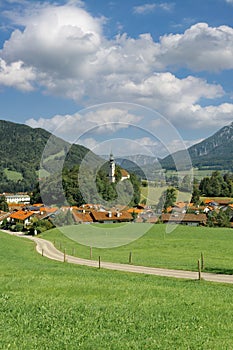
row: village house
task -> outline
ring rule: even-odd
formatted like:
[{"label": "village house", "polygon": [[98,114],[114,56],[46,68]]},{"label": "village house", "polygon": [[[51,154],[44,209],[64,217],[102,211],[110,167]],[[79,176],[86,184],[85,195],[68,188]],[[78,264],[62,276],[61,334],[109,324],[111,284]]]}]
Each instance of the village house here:
[{"label": "village house", "polygon": [[4,195],[6,199],[6,202],[10,204],[29,204],[30,202],[30,196],[28,194],[22,193],[16,194],[6,193],[1,194]]},{"label": "village house", "polygon": [[181,224],[190,226],[194,226],[205,225],[207,221],[207,217],[206,214],[182,214],[184,215],[176,214],[170,214],[166,213],[161,215],[161,220],[163,223],[176,224]]},{"label": "village house", "polygon": [[36,214],[32,211],[22,210],[18,210],[20,211],[14,212],[11,214],[10,215],[10,222],[13,223],[20,223],[26,226],[30,224],[30,219]]},{"label": "village house", "polygon": [[85,208],[82,212],[76,209],[74,209],[73,208],[72,213],[75,223],[91,223],[93,222],[93,218],[90,213],[91,212],[87,212],[86,213]]},{"label": "village house", "polygon": [[133,221],[133,217],[132,216],[129,212],[125,211],[120,211],[122,212],[116,211],[109,211],[101,212],[93,211],[92,210],[91,215],[93,218],[93,222],[106,223],[124,222],[128,222]]}]

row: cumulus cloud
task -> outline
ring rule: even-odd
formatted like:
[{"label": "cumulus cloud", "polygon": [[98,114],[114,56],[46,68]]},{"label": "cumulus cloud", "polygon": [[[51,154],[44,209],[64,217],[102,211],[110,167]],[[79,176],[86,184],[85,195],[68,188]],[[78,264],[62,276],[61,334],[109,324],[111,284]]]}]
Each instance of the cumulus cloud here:
[{"label": "cumulus cloud", "polygon": [[35,15],[27,16],[21,18],[21,25],[25,25],[24,32],[16,29],[12,34],[9,40],[4,43],[2,54],[6,60],[13,62],[19,58],[29,66],[35,66],[42,73],[50,73],[68,78],[74,76],[84,77],[86,70],[83,63],[89,55],[94,55],[101,43],[101,34],[102,28],[100,19],[95,19],[84,10],[70,5],[62,6],[55,6],[49,5],[46,7],[42,7],[38,13],[38,9]]},{"label": "cumulus cloud", "polygon": [[207,70],[208,71],[217,71],[225,69],[233,69],[233,28],[228,26],[210,27],[205,23],[197,23],[185,31],[184,34],[171,34],[161,37],[160,42],[160,58],[166,66],[184,66],[197,71]]},{"label": "cumulus cloud", "polygon": [[114,157],[121,157],[125,156],[142,154],[154,157],[154,155],[160,156],[167,153],[164,147],[162,147],[160,143],[150,138],[145,136],[146,137],[132,139],[126,138],[112,138],[102,141],[98,140],[93,137],[82,138],[80,144],[90,149],[95,153],[101,155],[106,155],[110,153],[114,148]]},{"label": "cumulus cloud", "polygon": [[[32,90],[34,85],[42,87],[45,92],[71,99],[82,105],[89,105],[95,103],[114,101],[124,101],[144,104],[157,110],[164,115],[176,125],[183,123],[190,119],[189,125],[212,125],[222,118],[221,122],[228,121],[232,104],[211,106],[211,100],[224,96],[224,91],[221,86],[190,75],[179,79],[175,74],[175,70],[179,67],[186,67],[194,71],[216,71],[233,68],[233,29],[228,26],[211,27],[204,23],[197,23],[181,34],[171,34],[162,36],[159,41],[155,42],[150,34],[141,34],[136,38],[132,38],[124,34],[111,39],[105,38],[103,32],[105,19],[101,17],[97,18],[88,13],[79,1],[69,1],[66,5],[58,6],[46,3],[28,7],[27,11],[19,15],[12,13],[11,18],[23,28],[14,30],[0,52],[2,58],[0,65],[0,84],[28,91]],[[202,107],[200,102],[203,98],[209,101],[209,106]],[[165,9],[166,3],[148,5],[155,5]],[[115,117],[110,112],[113,123]],[[172,66],[172,73],[168,71]],[[82,124],[80,119],[80,129]]]},{"label": "cumulus cloud", "polygon": [[4,60],[0,58],[0,84],[10,87],[15,87],[20,90],[23,91],[29,91],[33,90],[33,84],[32,84],[36,77],[35,73],[31,67],[25,67],[22,61],[17,61],[12,63],[8,65]]},{"label": "cumulus cloud", "polygon": [[[129,139],[116,138],[104,140],[99,140],[93,136],[94,137],[84,137],[79,140],[78,144],[82,145],[89,149],[100,156],[107,155],[114,149],[114,157],[120,157],[129,156],[142,154],[147,156],[154,157],[155,161],[158,157],[161,158],[167,156],[171,151],[174,152],[179,150],[183,150],[193,145],[202,141],[202,139],[190,140],[186,141],[178,139],[172,139],[169,143],[165,145],[158,141],[146,136],[141,138]],[[134,161],[134,159],[131,160]]]},{"label": "cumulus cloud", "polygon": [[136,125],[140,121],[141,117],[130,112],[125,109],[114,107],[103,107],[100,110],[86,110],[82,113],[76,113],[72,115],[56,115],[49,119],[41,118],[37,120],[31,118],[26,121],[26,124],[34,128],[42,128],[47,130],[56,135],[73,143],[77,142],[82,143],[82,139],[86,139],[90,140],[93,136],[91,135],[110,135],[119,130],[127,129],[131,125]]},{"label": "cumulus cloud", "polygon": [[161,9],[165,11],[170,11],[173,5],[171,4],[165,3],[155,4],[157,3],[153,3],[151,4],[147,3],[145,4],[133,7],[133,13],[138,14],[147,14],[153,12],[157,9]]}]

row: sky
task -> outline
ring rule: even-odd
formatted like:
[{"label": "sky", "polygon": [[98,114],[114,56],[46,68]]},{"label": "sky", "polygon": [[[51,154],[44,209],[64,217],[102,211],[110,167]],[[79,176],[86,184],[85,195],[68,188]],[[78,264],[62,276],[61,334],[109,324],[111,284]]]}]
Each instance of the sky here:
[{"label": "sky", "polygon": [[200,141],[233,121],[233,0],[182,0],[166,1],[132,0],[42,1],[12,0],[0,0],[0,119],[26,124],[32,127],[41,127],[72,142],[83,144],[97,153],[104,154],[110,151],[121,154],[140,153],[162,156]]}]

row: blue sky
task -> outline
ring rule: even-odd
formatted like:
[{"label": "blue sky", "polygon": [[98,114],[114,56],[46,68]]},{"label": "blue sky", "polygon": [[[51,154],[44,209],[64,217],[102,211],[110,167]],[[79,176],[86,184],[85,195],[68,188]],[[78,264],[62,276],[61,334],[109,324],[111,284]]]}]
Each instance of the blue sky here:
[{"label": "blue sky", "polygon": [[[183,148],[209,136],[222,127],[233,122],[233,30],[232,26],[233,10],[233,0],[221,0],[127,1],[123,0],[113,1],[102,0],[96,1],[48,1],[2,0],[0,4],[0,119],[29,124],[33,127],[43,127],[69,140],[75,140],[103,154],[100,143],[110,148],[118,137],[132,140],[131,148],[135,148],[135,140],[138,145],[137,153],[143,147],[147,147],[158,155],[160,147],[146,130],[143,136],[142,131],[147,127],[161,143],[168,142],[164,134],[175,134],[170,141],[169,151]],[[115,142],[126,151],[130,152],[130,146],[123,146],[124,142]],[[157,128],[159,120],[164,126],[163,132]]]}]

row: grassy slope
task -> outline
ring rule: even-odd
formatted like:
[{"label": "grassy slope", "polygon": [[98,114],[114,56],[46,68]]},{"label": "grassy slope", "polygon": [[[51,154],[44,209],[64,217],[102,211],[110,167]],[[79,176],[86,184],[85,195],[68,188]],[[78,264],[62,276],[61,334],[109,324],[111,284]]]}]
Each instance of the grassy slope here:
[{"label": "grassy slope", "polygon": [[232,312],[233,303],[232,296],[233,286],[194,281],[187,281],[100,270],[54,262],[40,256],[36,253],[32,242],[0,233],[0,333],[0,349],[70,349],[86,349],[91,350],[116,349],[182,349],[229,349],[233,348],[232,329],[233,325]]},{"label": "grassy slope", "polygon": [[23,179],[23,177],[21,173],[16,171],[12,171],[7,169],[4,169],[4,172],[7,177],[8,180],[11,180],[16,182]]},{"label": "grassy slope", "polygon": [[[118,248],[104,249],[92,248],[93,259],[97,259],[100,254],[103,261],[109,261],[127,263],[130,251],[132,252],[134,264],[140,265],[193,270],[197,270],[197,261],[202,253],[204,254],[205,266],[205,271],[233,274],[233,230],[226,228],[215,228],[199,227],[177,226],[172,233],[166,233],[166,225],[161,224],[157,225],[152,225],[150,231],[140,238],[129,244]],[[76,255],[80,257],[89,258],[90,254],[90,249],[86,246],[76,243],[80,234],[82,236],[88,233],[88,225],[79,225],[71,227],[67,227],[67,231],[71,236],[76,237],[76,242],[68,238],[57,229],[49,230],[41,236],[55,243],[56,247],[60,249],[66,248],[67,254]],[[105,238],[105,233],[109,226],[103,225],[104,230],[96,230],[96,235],[103,235],[103,241]],[[130,224],[128,229],[134,229],[136,224]],[[143,229],[143,223],[138,225]],[[77,230],[76,236],[72,231]],[[110,227],[108,231],[111,236]],[[119,226],[119,232],[122,227]]]}]

